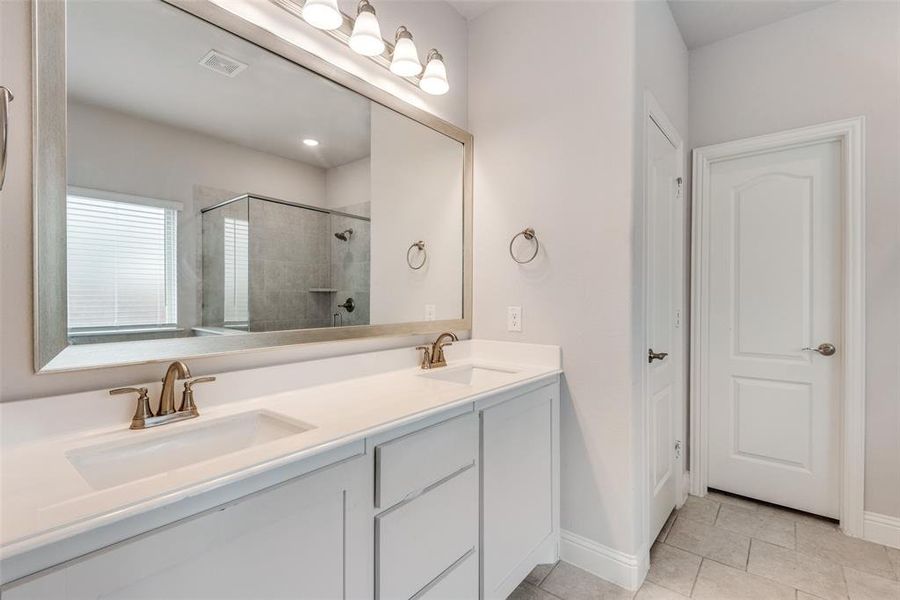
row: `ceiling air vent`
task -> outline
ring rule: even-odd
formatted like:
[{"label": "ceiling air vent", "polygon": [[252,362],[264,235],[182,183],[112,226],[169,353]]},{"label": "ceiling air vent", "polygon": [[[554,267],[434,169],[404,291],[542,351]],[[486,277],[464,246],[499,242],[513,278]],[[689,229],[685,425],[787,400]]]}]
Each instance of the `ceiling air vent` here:
[{"label": "ceiling air vent", "polygon": [[225,76],[232,78],[236,76],[241,72],[246,69],[248,65],[219,52],[220,51],[212,50],[199,61],[200,65]]}]

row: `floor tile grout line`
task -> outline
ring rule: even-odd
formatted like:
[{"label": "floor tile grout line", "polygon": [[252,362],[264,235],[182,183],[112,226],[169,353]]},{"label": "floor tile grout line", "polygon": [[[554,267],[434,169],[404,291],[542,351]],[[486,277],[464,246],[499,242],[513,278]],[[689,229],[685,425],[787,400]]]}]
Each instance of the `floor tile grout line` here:
[{"label": "floor tile grout line", "polygon": [[846,576],[846,572],[845,568],[842,564],[840,567],[841,576],[844,583],[845,588],[847,592],[847,596],[849,597],[850,593],[850,589]]},{"label": "floor tile grout line", "polygon": [[692,599],[698,579],[703,566],[703,563],[706,559],[703,557],[701,557],[701,561],[695,574],[692,582],[690,591],[688,597]]},{"label": "floor tile grout line", "polygon": [[564,561],[561,560],[557,560],[552,567],[547,573],[540,581],[536,587],[546,592],[548,591],[542,586],[549,577],[557,568],[560,563]]},{"label": "floor tile grout line", "polygon": [[563,600],[561,597],[551,592],[550,592],[539,586],[534,586],[533,584],[529,584],[525,582],[527,586],[528,585],[548,595],[555,599],[559,600]]},{"label": "floor tile grout line", "polygon": [[[655,585],[676,593],[682,595],[680,591],[668,586],[663,583],[651,580],[647,577],[645,577],[645,582],[649,581]],[[660,544],[686,553],[701,559],[701,565],[704,557],[682,549],[660,542]],[[691,586],[691,592],[689,592],[688,597],[689,597],[693,590],[693,584],[696,580],[700,565],[698,565],[697,572],[694,574]]]}]

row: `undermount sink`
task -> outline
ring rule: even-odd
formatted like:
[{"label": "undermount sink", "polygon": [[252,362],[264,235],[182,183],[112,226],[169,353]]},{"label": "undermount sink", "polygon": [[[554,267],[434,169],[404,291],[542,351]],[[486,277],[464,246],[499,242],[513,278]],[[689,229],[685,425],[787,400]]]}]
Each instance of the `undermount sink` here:
[{"label": "undermount sink", "polygon": [[420,374],[421,377],[472,386],[493,385],[505,382],[516,371],[498,368],[473,365],[467,365],[460,367],[446,367]]},{"label": "undermount sink", "polygon": [[139,440],[122,440],[74,450],[67,453],[67,458],[89,484],[96,490],[104,489],[149,477],[190,465],[272,442],[285,437],[299,434],[314,428],[307,424],[281,417],[265,411],[254,411],[182,427],[172,432],[152,431],[138,433]]}]

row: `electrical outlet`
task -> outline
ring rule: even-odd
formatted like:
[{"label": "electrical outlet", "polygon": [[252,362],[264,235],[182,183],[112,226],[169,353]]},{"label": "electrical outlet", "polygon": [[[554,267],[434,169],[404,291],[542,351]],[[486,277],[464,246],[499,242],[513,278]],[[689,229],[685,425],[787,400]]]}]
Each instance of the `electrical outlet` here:
[{"label": "electrical outlet", "polygon": [[679,328],[681,327],[681,312],[680,308],[675,310],[674,319],[674,327]]},{"label": "electrical outlet", "polygon": [[523,327],[522,320],[522,306],[508,306],[507,323],[507,330],[513,332],[521,332]]},{"label": "electrical outlet", "polygon": [[424,313],[425,313],[424,319],[427,321],[432,321],[436,320],[436,305],[432,304],[426,304]]}]

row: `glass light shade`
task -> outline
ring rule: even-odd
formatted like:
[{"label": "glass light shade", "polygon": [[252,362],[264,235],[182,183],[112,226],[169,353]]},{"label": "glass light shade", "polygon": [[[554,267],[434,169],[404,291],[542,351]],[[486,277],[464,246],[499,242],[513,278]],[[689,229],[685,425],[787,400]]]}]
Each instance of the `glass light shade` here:
[{"label": "glass light shade", "polygon": [[349,42],[350,47],[359,54],[366,56],[376,56],[384,53],[385,45],[381,35],[380,27],[374,12],[362,11],[357,16]]},{"label": "glass light shade", "polygon": [[418,75],[422,70],[422,66],[418,58],[417,50],[414,43],[410,37],[399,37],[396,42],[390,67],[390,70],[397,75],[405,77],[412,77]]},{"label": "glass light shade", "polygon": [[307,0],[303,8],[302,16],[307,23],[317,28],[325,30],[331,30],[338,29],[343,24],[343,17],[340,12],[337,4],[337,0]]},{"label": "glass light shade", "polygon": [[447,77],[446,68],[441,56],[437,54],[430,57],[427,63],[421,80],[419,84],[420,88],[427,93],[433,95],[443,95],[449,91],[449,83]]}]

